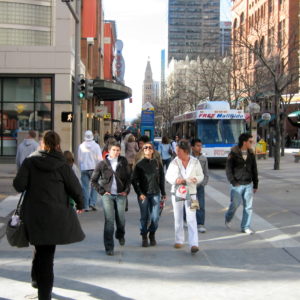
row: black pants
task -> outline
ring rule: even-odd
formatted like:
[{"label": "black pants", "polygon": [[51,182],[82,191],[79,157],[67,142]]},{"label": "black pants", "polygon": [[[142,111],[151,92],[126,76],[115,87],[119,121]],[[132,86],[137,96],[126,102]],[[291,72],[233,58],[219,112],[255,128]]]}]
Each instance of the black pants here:
[{"label": "black pants", "polygon": [[33,258],[31,275],[32,273],[32,280],[36,280],[38,288],[38,300],[50,300],[51,296],[54,278],[53,267],[54,257],[56,245],[39,245],[41,246],[36,245],[35,248],[35,253]]}]

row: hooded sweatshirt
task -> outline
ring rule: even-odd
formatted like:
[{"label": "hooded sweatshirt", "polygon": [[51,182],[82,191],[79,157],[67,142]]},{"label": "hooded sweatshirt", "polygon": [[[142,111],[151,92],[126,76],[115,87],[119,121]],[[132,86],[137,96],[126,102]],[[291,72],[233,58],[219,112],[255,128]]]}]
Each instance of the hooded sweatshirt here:
[{"label": "hooded sweatshirt", "polygon": [[93,140],[89,141],[85,141],[81,144],[80,145],[78,151],[78,161],[79,167],[81,171],[90,170],[94,170],[96,166],[96,164],[102,160],[102,152],[100,146]]},{"label": "hooded sweatshirt", "polygon": [[17,168],[18,170],[21,166],[25,158],[27,158],[30,154],[34,152],[38,149],[39,145],[34,139],[30,138],[28,139],[24,139],[19,145],[17,151],[16,160]]}]

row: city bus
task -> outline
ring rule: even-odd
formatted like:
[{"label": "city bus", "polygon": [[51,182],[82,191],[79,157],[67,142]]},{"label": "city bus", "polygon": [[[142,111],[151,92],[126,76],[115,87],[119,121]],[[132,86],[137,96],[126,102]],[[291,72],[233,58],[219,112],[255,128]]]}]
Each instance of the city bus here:
[{"label": "city bus", "polygon": [[226,101],[207,101],[199,104],[196,111],[188,112],[178,116],[175,116],[172,125],[172,135],[188,139],[197,138],[201,139],[203,146],[203,152],[210,162],[225,162],[231,147],[237,144],[239,135],[246,131],[245,115],[243,110],[230,109],[229,103]]}]

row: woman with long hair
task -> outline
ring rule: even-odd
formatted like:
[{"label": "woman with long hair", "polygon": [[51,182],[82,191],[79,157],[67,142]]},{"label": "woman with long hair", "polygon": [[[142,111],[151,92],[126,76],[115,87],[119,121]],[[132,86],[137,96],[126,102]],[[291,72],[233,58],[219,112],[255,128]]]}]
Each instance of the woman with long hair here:
[{"label": "woman with long hair", "polygon": [[162,136],[162,142],[163,143],[159,144],[158,151],[160,153],[163,165],[164,166],[166,166],[166,170],[167,170],[171,161],[173,152],[171,144],[169,142],[168,137],[164,136],[163,138]]},{"label": "woman with long hair", "polygon": [[81,213],[83,206],[83,198],[81,186],[75,174],[67,163],[60,149],[60,137],[55,131],[48,131],[43,138],[43,149],[35,152],[29,157],[25,159],[13,182],[14,187],[18,192],[22,192],[26,191],[22,207],[22,216],[28,236],[30,244],[35,247],[35,253],[32,265],[32,278],[36,281],[36,285],[38,289],[38,299],[43,300],[51,299],[52,288],[54,279],[53,266],[56,245],[66,244],[78,242],[83,240],[85,236],[81,228],[76,212],[71,206],[69,202],[69,196],[76,202],[77,208]]},{"label": "woman with long hair", "polygon": [[148,247],[148,232],[151,247],[156,245],[155,233],[158,227],[161,196],[164,201],[166,200],[165,185],[164,171],[161,163],[158,159],[154,158],[154,145],[150,142],[146,142],[143,146],[144,157],[136,165],[134,169],[132,183],[137,196],[141,214],[140,223],[140,232],[142,236],[142,247]]}]

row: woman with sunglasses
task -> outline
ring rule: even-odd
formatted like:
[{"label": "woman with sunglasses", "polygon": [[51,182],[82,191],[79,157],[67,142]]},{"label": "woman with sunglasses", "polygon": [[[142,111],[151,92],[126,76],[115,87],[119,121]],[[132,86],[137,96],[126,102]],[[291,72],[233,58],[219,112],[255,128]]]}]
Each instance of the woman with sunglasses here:
[{"label": "woman with sunglasses", "polygon": [[[148,232],[149,234],[150,246],[156,246],[155,233],[158,227],[161,195],[164,201],[166,200],[165,185],[165,180],[163,167],[160,161],[153,157],[154,148],[151,142],[146,142],[143,147],[144,158],[137,163],[134,170],[132,182],[134,189],[137,194],[141,214],[140,223],[140,230],[142,237],[142,247],[148,247]],[[148,225],[149,218],[151,223]]]},{"label": "woman with sunglasses", "polygon": [[[191,253],[195,253],[199,251],[198,244],[198,235],[196,217],[196,210],[191,206],[191,202],[196,199],[197,190],[196,188],[198,183],[202,182],[203,178],[204,178],[202,168],[198,159],[190,156],[191,148],[189,142],[186,140],[180,140],[176,147],[177,156],[170,164],[166,174],[166,179],[172,186],[171,190],[172,196],[172,202],[174,214],[175,236],[175,241],[174,248],[178,249],[183,247],[184,242],[183,211],[183,207],[185,207],[188,230],[188,239]],[[178,194],[179,187],[186,192],[186,198],[179,197]]]}]

